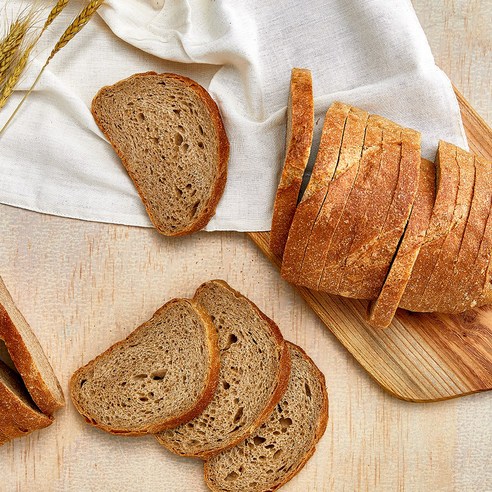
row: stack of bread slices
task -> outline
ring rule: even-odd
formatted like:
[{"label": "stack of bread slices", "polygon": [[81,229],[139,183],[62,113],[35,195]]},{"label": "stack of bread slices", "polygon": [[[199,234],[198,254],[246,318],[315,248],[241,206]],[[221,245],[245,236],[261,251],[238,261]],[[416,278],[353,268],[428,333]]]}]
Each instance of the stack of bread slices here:
[{"label": "stack of bread slices", "polygon": [[50,426],[53,421],[54,412],[63,407],[65,402],[62,390],[50,364],[43,351],[39,342],[27,322],[14,303],[10,294],[0,277],[0,340],[2,344],[0,352],[0,446],[13,439],[27,435],[34,431]]},{"label": "stack of bread slices", "polygon": [[293,69],[291,82],[286,157],[275,203],[270,243],[272,251],[282,259],[281,275],[289,282],[332,294],[370,301],[368,320],[375,327],[388,327],[398,307],[413,311],[457,313],[491,302],[492,202],[492,163],[444,141],[439,142],[435,164],[421,158],[420,134],[386,119],[337,101],[326,112],[319,148],[308,184],[299,202],[301,184],[310,153],[313,122],[312,84],[309,70]]},{"label": "stack of bread slices", "polygon": [[299,472],[312,454],[327,425],[328,413],[328,399],[323,375],[301,348],[284,340],[276,324],[262,313],[254,304],[222,281],[216,280],[203,284],[192,299],[174,299],[158,310],[151,319],[138,328],[124,340],[115,345],[74,373],[70,386],[73,404],[89,423],[113,434],[135,435],[154,434],[158,442],[176,454],[204,459],[206,484],[214,491],[240,491],[263,492],[276,490]]}]

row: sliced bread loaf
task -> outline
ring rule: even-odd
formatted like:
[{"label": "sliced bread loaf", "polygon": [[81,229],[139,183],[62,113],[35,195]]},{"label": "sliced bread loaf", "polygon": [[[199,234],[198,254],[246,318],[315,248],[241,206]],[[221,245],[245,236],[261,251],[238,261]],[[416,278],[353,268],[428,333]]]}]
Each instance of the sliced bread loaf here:
[{"label": "sliced bread loaf", "polygon": [[12,439],[24,436],[36,430],[50,426],[53,419],[45,415],[38,409],[24,386],[19,376],[0,360],[0,445]]},{"label": "sliced bread loaf", "polygon": [[413,311],[420,311],[422,306],[422,300],[424,292],[438,258],[439,253],[445,240],[451,229],[453,222],[453,215],[457,198],[459,183],[459,171],[456,156],[456,150],[441,140],[439,144],[436,162],[436,198],[428,231],[425,239],[413,268],[412,273],[400,302],[400,307]]},{"label": "sliced bread loaf", "polygon": [[442,247],[438,258],[425,289],[421,302],[421,311],[436,311],[436,310],[443,292],[447,292],[450,280],[456,264],[459,257],[459,253],[463,244],[464,234],[471,207],[475,182],[474,156],[456,146],[456,157],[459,173],[459,183],[456,203],[453,215],[453,220],[450,231],[445,240]]},{"label": "sliced bread loaf", "polygon": [[321,209],[311,231],[303,260],[298,283],[310,288],[318,289],[322,274],[324,262],[332,241],[334,232],[338,225],[344,210],[347,199],[354,184],[359,167],[361,158],[369,113],[351,106],[345,127],[340,155],[336,169]]},{"label": "sliced bread loaf", "polygon": [[396,255],[392,263],[391,268],[377,300],[370,304],[368,322],[373,326],[379,328],[385,328],[389,326],[395,314],[409,279],[415,262],[425,238],[429,225],[435,200],[435,164],[429,161],[422,159],[419,183],[419,187],[409,221]]},{"label": "sliced bread loaf", "polygon": [[226,182],[229,145],[218,107],[204,88],[190,79],[176,74],[149,72],[135,75],[112,86],[102,88],[95,97],[92,104],[92,112],[96,122],[116,151],[138,191],[152,222],[160,233],[171,236],[188,234],[203,228],[214,214]]},{"label": "sliced bread loaf", "polygon": [[292,362],[291,374],[287,390],[267,421],[259,428],[255,434],[236,446],[215,456],[205,463],[205,479],[210,489],[219,492],[273,492],[293,478],[303,467],[315,451],[315,447],[325,431],[328,418],[328,401],[324,376],[301,348],[289,343]]},{"label": "sliced bread loaf", "polygon": [[117,343],[83,367],[76,371],[70,382],[71,397],[76,408],[85,418],[88,423],[114,434],[136,435],[159,432],[165,429],[177,426],[196,417],[212,399],[217,386],[220,362],[216,330],[209,316],[202,307],[193,301],[182,299],[176,299],[169,302],[157,311],[151,319],[139,327],[123,341]]},{"label": "sliced bread loaf", "polygon": [[319,148],[308,185],[300,202],[297,207],[287,240],[283,258],[281,273],[283,278],[293,283],[298,282],[305,253],[309,238],[317,217],[323,205],[332,179],[339,160],[342,141],[348,114],[351,107],[342,103],[336,102],[331,105],[326,114],[321,136]]},{"label": "sliced bread loaf", "polygon": [[32,398],[41,411],[48,415],[52,415],[58,409],[64,406],[65,402],[63,392],[50,364],[38,340],[27,322],[14,303],[10,294],[0,277],[0,339],[4,341],[9,354],[27,389]]},{"label": "sliced bread loaf", "polygon": [[190,422],[156,435],[158,441],[172,451],[180,455],[206,458],[236,444],[251,434],[266,420],[285,391],[289,379],[290,365],[289,351],[277,326],[258,309],[253,303],[221,281],[215,280],[203,284],[196,293],[193,299],[207,310],[218,330],[221,364],[218,386],[213,399],[200,415]]},{"label": "sliced bread loaf", "polygon": [[288,107],[286,139],[286,154],[283,169],[275,198],[270,237],[270,248],[275,255],[282,257],[293,218],[295,213],[304,173],[309,159],[311,148],[314,125],[314,104],[311,71],[304,69],[294,68],[292,71]]},{"label": "sliced bread loaf", "polygon": [[[476,156],[474,160],[475,176],[474,191],[470,210],[458,258],[453,270],[449,275],[450,279],[447,289],[441,293],[441,297],[437,302],[436,310],[440,312],[456,313],[464,311],[479,304],[477,298],[480,294],[481,286],[486,282],[487,254],[482,248],[484,239],[488,237],[492,223],[492,164]],[[490,303],[492,299],[487,300],[483,299],[484,304]]]}]

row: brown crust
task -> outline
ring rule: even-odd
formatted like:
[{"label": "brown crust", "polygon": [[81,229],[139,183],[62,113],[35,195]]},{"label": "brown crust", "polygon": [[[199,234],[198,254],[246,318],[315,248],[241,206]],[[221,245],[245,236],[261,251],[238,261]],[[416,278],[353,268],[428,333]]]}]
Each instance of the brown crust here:
[{"label": "brown crust", "polygon": [[[307,360],[314,368],[321,383],[323,400],[321,413],[316,433],[311,447],[306,453],[303,458],[284,478],[281,482],[268,489],[269,492],[273,492],[287,483],[295,476],[299,473],[314,453],[316,449],[316,446],[326,430],[329,414],[329,404],[325,378],[323,373],[319,369],[313,361],[302,348],[292,343],[287,341],[286,344],[288,348],[300,352],[303,358]],[[204,462],[204,478],[207,485],[213,492],[221,492],[221,489],[215,488],[210,480],[210,474],[208,468],[208,462]]]},{"label": "brown crust", "polygon": [[304,256],[310,235],[315,223],[317,216],[321,209],[338,163],[347,116],[350,111],[350,106],[335,101],[326,112],[319,148],[313,168],[312,174],[301,201],[297,207],[289,233],[284,253],[281,271],[282,277],[293,284],[298,282]]},{"label": "brown crust", "polygon": [[154,313],[153,317],[158,315],[162,311],[169,308],[173,304],[179,302],[186,302],[195,310],[200,317],[205,327],[207,336],[207,343],[209,347],[209,367],[207,379],[204,389],[200,397],[195,404],[182,414],[166,420],[160,423],[156,423],[142,428],[132,430],[115,428],[96,422],[93,417],[85,414],[85,410],[80,406],[74,395],[77,389],[79,376],[83,375],[83,371],[89,369],[102,357],[109,355],[118,347],[125,344],[128,338],[132,335],[149,321],[140,326],[127,337],[111,346],[111,347],[84,366],[78,369],[73,375],[70,381],[69,387],[72,401],[77,411],[85,418],[86,422],[100,429],[113,434],[129,436],[136,436],[148,434],[155,434],[164,430],[175,427],[191,420],[200,414],[212,399],[218,383],[220,366],[220,358],[217,332],[208,314],[202,307],[192,300],[186,299],[173,299],[165,304]]},{"label": "brown crust", "polygon": [[95,105],[98,98],[102,93],[137,77],[156,76],[177,80],[196,93],[205,105],[215,126],[218,138],[218,151],[219,157],[215,182],[210,194],[208,205],[199,217],[185,228],[178,231],[171,231],[159,228],[158,223],[153,214],[152,208],[142,191],[129,173],[129,175],[133,182],[145,207],[150,219],[160,234],[168,236],[181,236],[193,233],[203,228],[215,214],[217,206],[223,193],[227,179],[227,167],[230,147],[219,108],[208,92],[198,83],[184,76],[172,73],[160,73],[151,71],[143,73],[137,73],[110,86],[106,86],[100,89],[92,101],[91,111],[97,125],[108,140],[121,160],[124,167],[128,170],[127,162],[123,153],[105,130],[96,112]]},{"label": "brown crust", "polygon": [[448,290],[450,280],[458,259],[462,246],[466,247],[466,243],[463,245],[464,234],[469,216],[473,199],[473,193],[475,181],[475,172],[474,159],[472,155],[457,147],[453,146],[456,150],[456,158],[460,177],[457,198],[453,215],[453,222],[451,230],[444,242],[434,269],[424,292],[422,300],[422,311],[436,311],[441,298]]},{"label": "brown crust", "polygon": [[216,279],[204,283],[198,287],[194,295],[194,299],[198,298],[199,293],[202,289],[206,289],[209,284],[215,283],[228,290],[236,297],[246,300],[256,312],[261,319],[266,322],[275,340],[281,351],[279,362],[279,370],[276,376],[276,383],[275,388],[269,401],[262,412],[254,422],[239,436],[234,440],[222,447],[194,454],[183,453],[169,445],[169,443],[160,439],[156,436],[157,441],[171,451],[181,456],[200,458],[206,460],[224,451],[233,447],[254,433],[269,417],[273,410],[284,394],[287,388],[289,380],[291,367],[291,359],[289,350],[280,330],[276,323],[265,315],[254,303],[239,292],[231,287],[225,280]]},{"label": "brown crust", "polygon": [[[19,332],[4,306],[0,304],[0,339],[4,341],[8,352],[29,393],[34,401],[41,411],[47,415],[52,415],[57,410],[61,408],[65,405],[65,401],[63,397],[63,392],[54,374],[53,377],[57,382],[61,399],[51,391],[41,375],[33,358]],[[2,279],[0,277],[0,285],[3,295],[8,296],[15,307],[15,305]],[[22,312],[18,314],[22,317]]]},{"label": "brown crust", "polygon": [[[27,405],[13,392],[3,383],[0,380],[0,444],[4,443],[12,439],[25,436],[34,431],[40,429],[47,427],[52,424],[53,419],[45,415],[38,410]],[[0,361],[0,369],[4,371],[12,372],[7,366]]]},{"label": "brown crust", "polygon": [[407,227],[386,280],[376,301],[370,304],[368,320],[369,324],[377,328],[385,328],[390,325],[398,306],[411,274],[415,262],[428,229],[435,200],[435,164],[422,158],[418,191]]},{"label": "brown crust", "polygon": [[355,181],[359,167],[368,117],[368,113],[352,106],[348,117],[344,132],[340,157],[334,176],[331,182],[321,210],[317,217],[309,238],[305,254],[302,262],[301,273],[299,277],[298,284],[318,290],[326,257],[334,234],[344,210],[347,199]]},{"label": "brown crust", "polygon": [[438,302],[436,307],[439,312],[455,313],[465,311],[473,299],[465,300],[473,291],[481,270],[483,275],[483,267],[478,260],[482,242],[486,232],[486,227],[491,215],[492,207],[492,168],[491,164],[475,156],[474,161],[475,173],[474,194],[464,234],[462,247],[460,249],[459,256],[446,291]]},{"label": "brown crust", "polygon": [[426,238],[415,263],[410,279],[400,302],[400,307],[413,311],[420,311],[422,306],[422,297],[431,274],[437,261],[439,252],[451,228],[454,210],[456,202],[459,183],[459,172],[455,157],[454,148],[452,157],[449,154],[450,150],[442,140],[439,145],[436,163],[437,188],[435,204]]},{"label": "brown crust", "polygon": [[311,72],[306,69],[293,68],[291,76],[288,116],[286,154],[283,169],[275,199],[270,238],[270,248],[275,255],[282,257],[293,218],[295,213],[304,173],[309,159],[311,148],[314,126],[314,106],[312,80]]}]

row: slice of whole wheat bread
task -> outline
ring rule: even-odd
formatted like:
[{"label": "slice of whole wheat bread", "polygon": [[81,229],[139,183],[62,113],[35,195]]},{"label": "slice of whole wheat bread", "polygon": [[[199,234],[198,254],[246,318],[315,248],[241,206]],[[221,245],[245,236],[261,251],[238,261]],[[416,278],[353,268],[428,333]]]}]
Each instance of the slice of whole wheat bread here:
[{"label": "slice of whole wheat bread", "polygon": [[14,303],[12,298],[0,276],[0,339],[4,341],[8,352],[30,395],[41,411],[48,415],[52,415],[58,409],[64,406],[65,402],[63,392],[50,364],[38,340],[27,322]]},{"label": "slice of whole wheat bread", "polygon": [[310,234],[314,226],[317,217],[322,208],[340,156],[341,147],[347,116],[350,111],[350,106],[336,101],[327,110],[321,136],[319,148],[308,185],[296,210],[289,232],[283,258],[281,273],[283,278],[292,283],[297,284]]},{"label": "slice of whole wheat bread", "polygon": [[376,301],[370,304],[368,322],[373,326],[379,328],[385,328],[389,326],[394,316],[411,274],[415,262],[425,238],[430,221],[435,200],[435,164],[422,158],[418,190],[408,224],[395,257],[380,293]]},{"label": "slice of whole wheat bread", "polygon": [[170,450],[180,455],[207,458],[225,449],[233,446],[251,434],[266,420],[285,391],[289,380],[290,366],[289,351],[277,326],[251,302],[220,279],[204,283],[196,292],[194,300],[206,309],[218,330],[221,364],[219,383],[214,397],[208,406],[192,421],[157,435],[157,440]]},{"label": "slice of whole wheat bread", "polygon": [[270,237],[270,248],[275,255],[282,257],[292,221],[295,213],[304,173],[309,159],[311,148],[314,125],[314,104],[311,71],[304,69],[294,68],[292,71],[289,96],[286,138],[286,154],[283,169],[275,198]]},{"label": "slice of whole wheat bread", "polygon": [[159,232],[165,235],[176,236],[192,233],[204,227],[213,215],[226,183],[229,145],[218,107],[205,89],[190,79],[176,74],[148,72],[134,75],[111,86],[103,87],[94,98],[92,108],[94,119],[114,148],[135,185],[151,220]]},{"label": "slice of whole wheat bread", "polygon": [[18,374],[15,373],[6,365],[0,360],[0,445],[12,439],[24,436],[36,430],[50,426],[53,419],[45,415],[37,408],[23,384]]},{"label": "slice of whole wheat bread", "polygon": [[177,426],[194,418],[203,410],[213,397],[217,384],[220,364],[217,332],[208,314],[194,300],[174,299],[159,309],[150,320],[139,327],[125,339],[117,343],[83,367],[76,371],[70,382],[71,397],[76,408],[85,418],[88,423],[113,434],[137,435],[160,432],[165,429]]},{"label": "slice of whole wheat bread", "polygon": [[328,399],[323,375],[301,348],[289,343],[292,362],[291,374],[287,390],[267,421],[259,428],[255,434],[236,446],[215,456],[205,463],[205,480],[210,489],[217,492],[273,492],[293,478],[303,467],[315,451],[315,447],[325,431],[328,418]]}]

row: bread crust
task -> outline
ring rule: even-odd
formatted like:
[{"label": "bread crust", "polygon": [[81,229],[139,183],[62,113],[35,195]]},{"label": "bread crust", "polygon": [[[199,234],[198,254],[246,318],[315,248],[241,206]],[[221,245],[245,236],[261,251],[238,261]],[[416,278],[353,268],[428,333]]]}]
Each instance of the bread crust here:
[{"label": "bread crust", "polygon": [[[131,436],[136,436],[148,434],[155,434],[164,430],[175,427],[191,420],[201,413],[208,404],[215,393],[219,378],[220,361],[217,332],[207,312],[198,304],[192,300],[186,299],[173,299],[157,310],[149,321],[141,325],[123,340],[119,341],[73,374],[69,385],[72,401],[77,411],[85,418],[86,422],[100,429],[112,434]],[[131,430],[127,429],[120,429],[97,422],[83,409],[75,397],[80,377],[94,366],[99,359],[109,356],[116,349],[126,343],[131,336],[163,311],[170,308],[174,303],[187,302],[199,316],[205,327],[209,352],[209,367],[207,377],[202,394],[192,406],[182,413],[159,423],[155,423],[147,426]]]},{"label": "bread crust", "polygon": [[283,169],[275,198],[270,237],[270,248],[275,255],[282,257],[291,225],[295,212],[305,170],[310,156],[314,125],[314,106],[312,80],[311,72],[306,69],[292,68],[288,110],[288,120],[286,142],[286,154]]},{"label": "bread crust", "polygon": [[[53,421],[52,417],[47,416],[38,410],[25,404],[25,402],[0,380],[0,445],[12,439],[25,436],[32,432],[50,426]],[[0,371],[9,373],[13,373],[7,366],[0,361]]]},{"label": "bread crust", "polygon": [[196,303],[202,289],[207,289],[208,285],[214,283],[219,285],[230,292],[236,297],[246,300],[261,319],[266,322],[275,341],[281,352],[279,360],[279,369],[276,376],[276,381],[275,388],[270,399],[261,413],[254,422],[232,441],[221,447],[197,453],[184,453],[174,447],[167,441],[155,436],[158,442],[171,451],[181,456],[200,458],[206,460],[224,451],[233,447],[254,433],[269,417],[271,413],[284,394],[287,388],[289,380],[291,367],[291,361],[290,352],[279,328],[274,321],[267,317],[253,302],[231,287],[225,280],[216,279],[204,283],[198,287],[193,298]]},{"label": "bread crust", "polygon": [[473,195],[475,180],[475,172],[474,159],[472,155],[455,146],[456,152],[456,160],[458,165],[460,177],[456,204],[453,216],[453,221],[451,229],[444,242],[437,261],[423,295],[421,303],[423,311],[436,311],[441,298],[448,290],[449,282],[459,257],[460,249],[467,246],[463,242],[466,225],[469,217]]},{"label": "bread crust", "polygon": [[[314,453],[317,445],[326,430],[329,416],[329,404],[325,378],[323,374],[312,360],[302,348],[290,342],[285,342],[288,348],[299,352],[303,358],[307,360],[316,372],[319,379],[322,390],[322,407],[316,432],[311,446],[302,459],[284,478],[281,482],[268,489],[269,492],[274,492],[287,483],[295,476],[299,473]],[[207,460],[204,464],[204,475],[205,481],[210,490],[217,492],[222,492],[221,489],[214,486],[210,479],[210,474]]]},{"label": "bread crust", "polygon": [[302,263],[301,272],[297,284],[318,290],[326,257],[335,231],[343,214],[346,202],[357,176],[369,114],[365,111],[352,107],[348,115],[344,133],[339,161],[324,201],[322,208],[317,217],[309,238],[305,254]]},{"label": "bread crust", "polygon": [[298,282],[303,260],[310,235],[318,215],[322,207],[339,160],[343,135],[350,106],[339,102],[334,102],[327,111],[322,131],[319,148],[308,185],[300,202],[297,207],[287,240],[281,270],[282,277],[293,284]]},{"label": "bread crust", "polygon": [[422,306],[422,297],[431,274],[437,261],[439,253],[445,240],[451,229],[454,211],[457,197],[459,182],[459,171],[456,160],[455,150],[447,146],[444,142],[440,142],[436,162],[437,187],[435,204],[427,234],[416,261],[408,284],[400,302],[400,307],[412,311],[420,311]]},{"label": "bread crust", "polygon": [[411,274],[415,262],[428,229],[435,200],[435,164],[422,158],[420,175],[419,186],[408,224],[386,280],[376,301],[370,304],[369,308],[368,319],[369,324],[377,328],[385,328],[389,326],[395,314]]},{"label": "bread crust", "polygon": [[[43,378],[37,366],[33,356],[29,350],[21,334],[4,306],[0,303],[0,339],[4,341],[8,352],[28,391],[34,401],[43,413],[51,416],[57,410],[63,407],[65,403],[63,392],[54,373],[52,375],[58,386],[58,395],[54,394],[50,389]],[[3,281],[0,276],[0,290],[3,298],[9,300],[14,308],[18,311],[18,315],[24,318],[15,306],[10,294]],[[39,344],[39,350],[44,354]],[[29,326],[27,322],[25,326]]]},{"label": "bread crust", "polygon": [[227,170],[230,148],[229,143],[219,108],[208,92],[198,83],[184,76],[172,73],[159,73],[152,71],[142,73],[137,73],[110,86],[106,86],[100,89],[92,101],[91,111],[97,125],[108,140],[121,160],[124,167],[128,170],[128,163],[123,152],[114,141],[106,130],[99,117],[96,110],[96,102],[103,93],[138,77],[146,77],[157,76],[177,80],[185,86],[195,92],[207,108],[217,134],[218,142],[218,158],[215,182],[210,194],[208,205],[204,208],[203,213],[186,227],[177,231],[172,231],[159,227],[159,222],[156,218],[149,201],[129,172],[129,175],[137,190],[149,217],[159,233],[168,236],[181,236],[193,233],[205,227],[210,220],[215,214],[217,206],[223,193],[227,179]]}]

